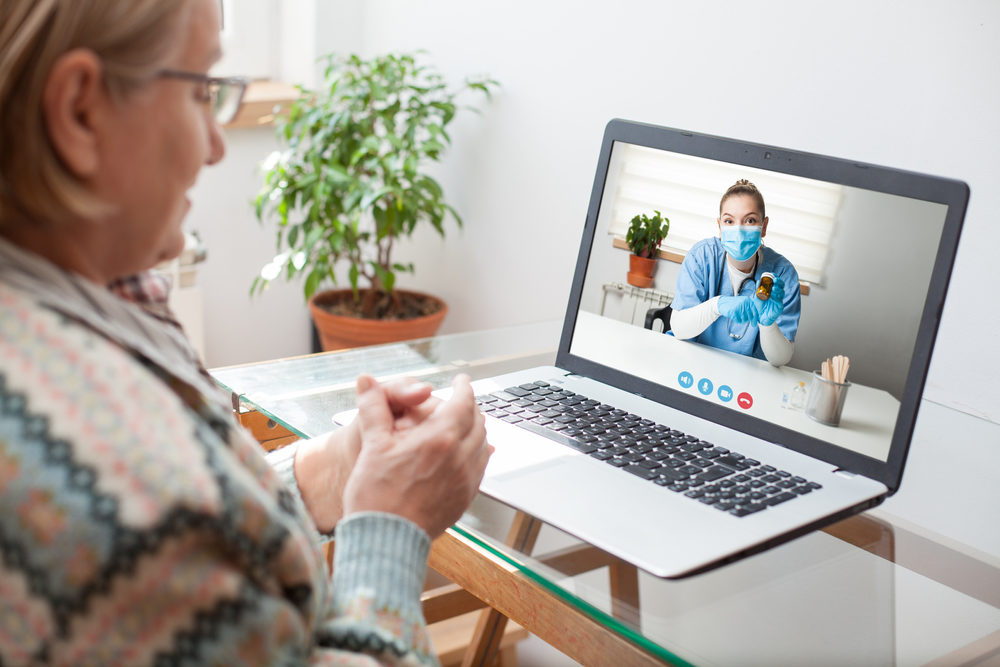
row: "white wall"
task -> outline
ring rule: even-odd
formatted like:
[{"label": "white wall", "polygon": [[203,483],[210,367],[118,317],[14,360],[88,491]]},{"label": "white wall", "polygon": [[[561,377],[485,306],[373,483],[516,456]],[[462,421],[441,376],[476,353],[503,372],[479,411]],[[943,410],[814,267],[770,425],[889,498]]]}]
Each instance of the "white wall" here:
[{"label": "white wall", "polygon": [[[423,48],[452,81],[477,72],[492,75],[504,86],[482,115],[468,114],[455,121],[454,144],[440,173],[446,193],[467,222],[464,230],[450,229],[444,242],[431,232],[400,248],[399,260],[414,260],[418,273],[403,284],[438,293],[452,304],[445,332],[562,317],[604,124],[614,116],[958,178],[970,183],[972,198],[927,389],[928,398],[999,423],[1000,311],[997,298],[979,287],[993,283],[993,212],[1000,210],[995,156],[1000,153],[1000,91],[993,71],[1000,55],[1000,4],[993,1],[882,3],[859,0],[821,4],[784,0],[757,3],[621,0],[617,3],[513,0],[503,4],[462,1],[344,0],[317,3],[317,26],[306,27],[319,52],[346,46],[369,53]],[[238,286],[208,314],[209,366],[278,356],[303,335],[299,318],[260,318],[264,305],[246,306],[247,267],[262,263],[260,241],[229,236],[228,264],[211,276]],[[235,230],[257,232],[237,195],[245,187],[244,202],[254,188],[233,181],[221,189],[231,199],[218,206]],[[264,157],[264,141],[232,133],[231,156],[248,161]],[[193,224],[201,229],[216,222],[200,210],[221,193],[198,188]],[[247,165],[217,167],[244,181]],[[906,253],[907,238],[899,238],[893,251]],[[232,336],[237,323],[253,335]],[[223,286],[204,284],[207,295]]]}]

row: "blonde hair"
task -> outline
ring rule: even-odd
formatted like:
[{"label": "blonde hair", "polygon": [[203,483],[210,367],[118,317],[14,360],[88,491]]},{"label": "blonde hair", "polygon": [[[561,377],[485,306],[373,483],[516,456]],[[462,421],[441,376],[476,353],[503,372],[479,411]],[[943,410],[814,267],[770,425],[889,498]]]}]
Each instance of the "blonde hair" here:
[{"label": "blonde hair", "polygon": [[42,96],[51,69],[61,56],[74,49],[89,49],[101,59],[104,83],[112,95],[122,96],[152,78],[174,48],[175,28],[189,0],[3,0],[0,4],[0,227],[12,216],[34,223],[56,222],[68,214],[86,216],[102,210],[104,204],[88,193],[62,162],[49,140],[42,109]]},{"label": "blonde hair", "polygon": [[733,185],[728,188],[720,200],[720,216],[721,214],[723,205],[728,198],[738,195],[747,195],[753,197],[760,208],[760,213],[762,218],[766,216],[765,206],[763,196],[754,184],[746,179],[740,179]]}]

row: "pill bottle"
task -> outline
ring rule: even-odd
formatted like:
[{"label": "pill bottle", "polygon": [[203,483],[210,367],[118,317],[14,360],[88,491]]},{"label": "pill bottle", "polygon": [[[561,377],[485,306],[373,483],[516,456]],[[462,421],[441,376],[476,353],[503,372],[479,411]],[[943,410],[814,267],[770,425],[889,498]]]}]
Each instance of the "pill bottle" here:
[{"label": "pill bottle", "polygon": [[756,291],[757,298],[763,301],[769,300],[774,282],[774,275],[769,272],[765,272],[762,276]]}]

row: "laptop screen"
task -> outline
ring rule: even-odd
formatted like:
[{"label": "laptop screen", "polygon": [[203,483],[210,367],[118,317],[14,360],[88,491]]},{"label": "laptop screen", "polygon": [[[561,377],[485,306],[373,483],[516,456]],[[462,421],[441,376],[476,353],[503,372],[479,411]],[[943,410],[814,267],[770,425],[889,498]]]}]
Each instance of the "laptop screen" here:
[{"label": "laptop screen", "polygon": [[[793,151],[617,120],[607,125],[560,351],[560,364],[664,403],[884,481],[893,491],[897,485],[925,378],[968,193],[960,182]],[[654,257],[651,280],[630,266],[629,229],[637,215],[652,219],[655,227],[670,226]],[[772,296],[760,287],[765,274],[772,279]]]}]

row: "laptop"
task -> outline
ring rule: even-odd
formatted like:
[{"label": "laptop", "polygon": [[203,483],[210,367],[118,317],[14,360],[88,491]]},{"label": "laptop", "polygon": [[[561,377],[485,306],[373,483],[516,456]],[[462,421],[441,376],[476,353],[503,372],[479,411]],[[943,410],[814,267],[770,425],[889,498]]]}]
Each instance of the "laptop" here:
[{"label": "laptop", "polygon": [[[879,504],[900,485],[970,191],[963,182],[846,160],[623,120],[611,120],[604,134],[555,365],[474,382],[495,450],[480,491],[593,544],[657,576],[675,578],[696,574],[759,552]],[[777,368],[762,359],[678,338],[645,321],[674,300],[685,253],[701,239],[716,235],[721,194],[740,178],[752,181],[763,195],[769,221],[763,243],[795,264],[800,283],[800,308],[791,361]],[[632,216],[655,211],[671,220],[651,287],[638,289],[626,282],[628,252],[623,243]],[[850,359],[839,416],[813,404],[830,398],[814,377],[825,361],[840,356]]]},{"label": "laptop", "polygon": [[[879,504],[899,488],[952,268],[969,192],[962,182],[826,156],[616,119],[605,129],[555,364],[473,382],[495,450],[479,490],[662,578],[681,578],[742,559]],[[753,182],[764,198],[768,223],[762,244],[794,265],[798,285],[783,285],[786,295],[798,290],[795,322],[777,321],[793,348],[789,361],[775,367],[757,345],[743,345],[743,353],[672,334],[670,305],[691,304],[690,280],[679,280],[687,257],[703,240],[719,236],[720,199],[727,188],[743,178]],[[632,217],[657,211],[670,220],[651,286],[629,285],[626,234]],[[849,358],[845,382],[830,384],[820,372],[826,360]],[[759,336],[757,327],[742,329],[720,316],[721,328],[734,338]],[[764,266],[758,263],[742,294],[754,294]]]}]

